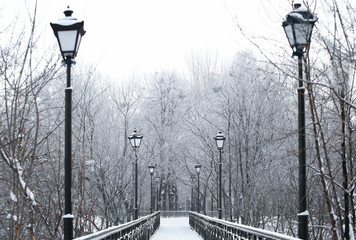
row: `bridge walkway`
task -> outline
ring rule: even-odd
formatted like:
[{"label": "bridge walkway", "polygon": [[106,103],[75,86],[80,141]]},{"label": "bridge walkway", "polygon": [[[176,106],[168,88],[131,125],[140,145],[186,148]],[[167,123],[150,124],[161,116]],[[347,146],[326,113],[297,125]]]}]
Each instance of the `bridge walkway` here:
[{"label": "bridge walkway", "polygon": [[189,225],[189,218],[187,217],[178,217],[174,218],[161,218],[161,223],[159,228],[151,240],[183,240],[181,239],[188,240],[200,240],[202,239],[195,231],[191,230],[190,226]]}]

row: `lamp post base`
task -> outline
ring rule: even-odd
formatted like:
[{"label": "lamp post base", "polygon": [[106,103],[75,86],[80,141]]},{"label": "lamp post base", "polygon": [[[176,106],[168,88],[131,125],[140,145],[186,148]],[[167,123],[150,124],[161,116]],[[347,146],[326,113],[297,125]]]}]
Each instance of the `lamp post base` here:
[{"label": "lamp post base", "polygon": [[138,210],[136,207],[134,210],[134,220],[137,220],[138,218]]},{"label": "lamp post base", "polygon": [[218,209],[218,218],[221,219],[222,219],[222,209]]},{"label": "lamp post base", "polygon": [[64,240],[72,240],[73,238],[73,220],[74,216],[70,214],[67,214],[63,216],[64,226]]},{"label": "lamp post base", "polygon": [[305,240],[309,239],[308,238],[308,214],[298,214],[298,238]]}]

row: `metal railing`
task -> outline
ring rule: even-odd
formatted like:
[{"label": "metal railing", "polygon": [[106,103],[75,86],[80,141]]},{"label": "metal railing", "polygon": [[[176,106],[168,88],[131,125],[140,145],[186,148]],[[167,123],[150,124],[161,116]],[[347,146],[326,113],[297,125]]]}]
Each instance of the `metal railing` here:
[{"label": "metal railing", "polygon": [[300,239],[281,234],[261,229],[243,225],[230,222],[210,217],[200,214],[193,212],[189,212],[189,223],[192,229],[196,231],[204,240],[248,240],[252,239],[257,240],[298,240]]},{"label": "metal railing", "polygon": [[150,215],[142,217],[136,220],[117,226],[111,227],[107,229],[85,236],[74,239],[77,240],[149,240],[152,235],[156,232],[160,225],[160,212],[157,212]]}]

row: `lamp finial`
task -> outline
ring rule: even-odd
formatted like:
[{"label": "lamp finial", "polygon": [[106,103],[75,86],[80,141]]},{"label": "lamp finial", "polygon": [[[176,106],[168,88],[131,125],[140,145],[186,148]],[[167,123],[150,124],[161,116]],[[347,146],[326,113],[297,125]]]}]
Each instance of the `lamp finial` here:
[{"label": "lamp finial", "polygon": [[73,11],[69,6],[68,4],[66,11],[65,9],[64,13],[66,17],[71,17],[73,12]]}]

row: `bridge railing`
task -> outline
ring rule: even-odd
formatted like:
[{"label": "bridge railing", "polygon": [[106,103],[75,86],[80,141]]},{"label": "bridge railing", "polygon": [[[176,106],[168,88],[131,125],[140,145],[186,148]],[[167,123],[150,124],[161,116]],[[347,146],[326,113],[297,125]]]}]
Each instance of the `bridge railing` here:
[{"label": "bridge railing", "polygon": [[160,226],[160,212],[157,212],[150,215],[142,217],[138,219],[121,225],[108,228],[89,235],[77,238],[74,240],[146,240],[150,238]]},{"label": "bridge railing", "polygon": [[210,217],[200,214],[193,212],[189,212],[189,223],[192,229],[193,229],[205,240],[236,240],[234,239],[243,240],[247,240],[251,239],[258,240],[298,240],[300,239],[281,234],[261,229],[243,225],[230,222]]}]

